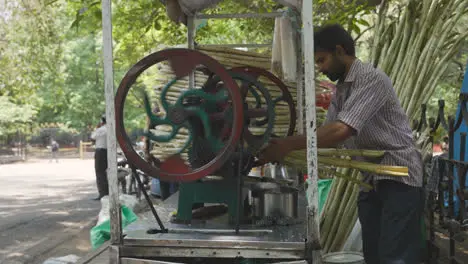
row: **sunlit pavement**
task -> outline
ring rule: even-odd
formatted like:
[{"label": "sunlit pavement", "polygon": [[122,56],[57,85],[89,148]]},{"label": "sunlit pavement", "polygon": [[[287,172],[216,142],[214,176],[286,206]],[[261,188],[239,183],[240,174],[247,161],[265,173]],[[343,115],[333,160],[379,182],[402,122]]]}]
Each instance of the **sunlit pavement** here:
[{"label": "sunlit pavement", "polygon": [[[100,207],[100,203],[91,199],[97,196],[93,160],[63,159],[57,163],[46,160],[30,161],[26,163],[20,163],[0,165],[0,263],[4,264],[13,263],[39,263],[45,254],[81,232],[89,232],[89,225],[96,220]],[[85,246],[84,251],[90,249]]]}]

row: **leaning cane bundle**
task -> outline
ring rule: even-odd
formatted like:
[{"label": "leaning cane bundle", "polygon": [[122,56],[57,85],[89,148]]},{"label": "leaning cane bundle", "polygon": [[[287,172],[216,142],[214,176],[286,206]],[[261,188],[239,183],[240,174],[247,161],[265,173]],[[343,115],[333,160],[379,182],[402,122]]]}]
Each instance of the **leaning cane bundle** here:
[{"label": "leaning cane bundle", "polygon": [[[324,252],[336,251],[341,250],[354,225],[357,218],[357,204],[356,200],[360,187],[369,190],[374,187],[361,181],[359,171],[364,171],[379,174],[401,177],[408,176],[408,167],[389,166],[360,161],[348,159],[355,156],[373,158],[384,156],[385,151],[375,150],[339,149],[317,149],[317,158],[319,165],[318,170],[321,175],[333,175],[334,181],[321,215],[320,229],[321,233],[321,243]],[[305,170],[307,170],[307,159],[306,150],[292,152],[285,157],[284,164]]]}]

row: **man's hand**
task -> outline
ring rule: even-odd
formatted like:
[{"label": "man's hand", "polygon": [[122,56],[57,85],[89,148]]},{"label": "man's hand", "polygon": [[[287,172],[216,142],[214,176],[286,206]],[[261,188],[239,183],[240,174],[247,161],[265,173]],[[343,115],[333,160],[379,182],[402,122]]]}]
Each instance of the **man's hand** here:
[{"label": "man's hand", "polygon": [[[259,157],[257,164],[262,165],[269,162],[279,162],[281,163],[288,154],[293,151],[305,149],[307,148],[307,140],[306,135],[297,135],[295,136],[291,136],[284,138],[277,138],[271,139],[267,147],[262,152]],[[340,121],[334,121],[317,129],[317,147],[322,148],[327,148],[334,147],[343,142],[354,134],[355,134],[355,129]]]},{"label": "man's hand", "polygon": [[274,138],[276,139],[271,139],[268,145],[262,152],[260,155],[259,163],[261,164],[277,162],[282,162],[284,159],[292,150],[290,147],[291,145],[288,138]]}]

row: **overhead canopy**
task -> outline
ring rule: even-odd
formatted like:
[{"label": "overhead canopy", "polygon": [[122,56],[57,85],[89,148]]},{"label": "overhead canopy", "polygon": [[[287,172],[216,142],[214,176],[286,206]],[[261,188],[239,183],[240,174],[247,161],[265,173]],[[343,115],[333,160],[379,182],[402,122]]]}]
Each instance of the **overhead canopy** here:
[{"label": "overhead canopy", "polygon": [[[182,23],[187,24],[187,16],[192,16],[206,9],[214,6],[223,1],[224,0],[159,0],[166,5],[166,10],[168,15],[171,20],[177,23]],[[302,4],[302,0],[274,0],[279,4],[296,9],[296,10],[301,11]],[[382,0],[357,0],[356,4],[366,3],[371,6],[375,6],[380,4]]]},{"label": "overhead canopy", "polygon": [[[187,16],[192,16],[223,1],[224,0],[161,0],[166,6],[166,10],[168,15],[171,20],[177,23],[182,23],[186,24],[187,20]],[[302,5],[302,0],[274,0],[283,5],[300,10]]]}]

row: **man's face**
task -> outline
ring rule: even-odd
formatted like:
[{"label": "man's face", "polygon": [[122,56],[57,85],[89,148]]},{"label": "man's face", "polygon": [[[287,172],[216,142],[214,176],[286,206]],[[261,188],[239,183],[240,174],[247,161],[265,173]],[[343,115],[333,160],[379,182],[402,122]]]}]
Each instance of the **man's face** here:
[{"label": "man's face", "polygon": [[330,80],[334,82],[343,77],[345,73],[345,64],[341,62],[335,53],[322,51],[316,51],[315,54],[315,62],[318,67],[320,72],[326,75]]}]

